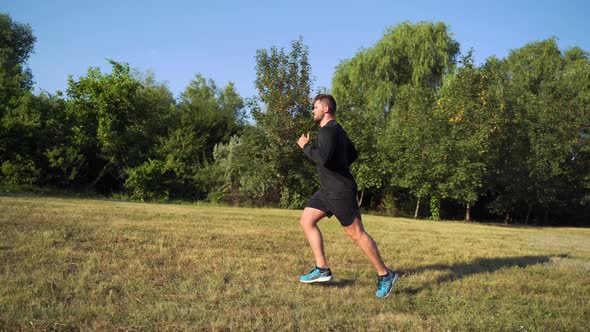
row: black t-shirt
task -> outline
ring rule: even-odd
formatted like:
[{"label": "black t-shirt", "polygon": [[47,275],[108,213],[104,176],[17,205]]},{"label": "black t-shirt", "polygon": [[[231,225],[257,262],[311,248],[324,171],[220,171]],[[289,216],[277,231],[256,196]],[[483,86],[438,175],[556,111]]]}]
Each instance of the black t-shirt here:
[{"label": "black t-shirt", "polygon": [[357,191],[357,186],[355,180],[349,169],[350,164],[356,160],[358,156],[356,149],[344,130],[335,120],[332,120],[319,129],[317,137],[314,144],[306,144],[303,149],[304,153],[315,162],[319,173],[321,188],[327,192]]}]

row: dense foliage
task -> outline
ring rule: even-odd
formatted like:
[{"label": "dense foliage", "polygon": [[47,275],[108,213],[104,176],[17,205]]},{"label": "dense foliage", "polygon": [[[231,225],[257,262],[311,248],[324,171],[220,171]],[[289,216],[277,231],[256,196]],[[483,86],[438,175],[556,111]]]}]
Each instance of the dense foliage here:
[{"label": "dense foliage", "polygon": [[[359,51],[353,58],[341,62],[335,71],[331,92],[339,103],[337,117],[361,153],[353,168],[359,187],[359,200],[364,208],[379,212],[432,218],[499,219],[509,222],[589,225],[590,215],[590,58],[587,52],[576,47],[560,51],[555,38],[531,43],[511,51],[505,59],[490,57],[481,66],[474,63],[471,49],[464,56],[445,23],[404,23],[389,29],[373,47]],[[10,190],[22,185],[110,195],[123,192],[135,200],[204,200],[234,204],[300,208],[318,185],[313,164],[306,159],[295,143],[300,133],[317,130],[311,120],[312,76],[308,49],[301,38],[292,42],[288,50],[280,48],[261,49],[255,54],[258,96],[244,100],[231,83],[222,88],[197,73],[178,99],[150,73],[133,72],[127,64],[109,60],[110,72],[92,66],[82,78],[69,77],[67,92],[33,94],[33,75],[26,65],[36,40],[30,27],[0,14],[0,184]]]}]

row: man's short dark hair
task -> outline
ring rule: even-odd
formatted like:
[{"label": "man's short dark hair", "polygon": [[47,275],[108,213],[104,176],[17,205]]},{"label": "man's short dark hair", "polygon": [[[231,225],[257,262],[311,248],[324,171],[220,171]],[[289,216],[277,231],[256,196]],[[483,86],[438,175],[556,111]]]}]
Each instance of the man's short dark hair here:
[{"label": "man's short dark hair", "polygon": [[335,115],[337,107],[336,102],[333,96],[332,95],[324,94],[318,94],[314,99],[314,103],[319,100],[322,104],[328,106],[329,111],[327,112],[333,115]]}]

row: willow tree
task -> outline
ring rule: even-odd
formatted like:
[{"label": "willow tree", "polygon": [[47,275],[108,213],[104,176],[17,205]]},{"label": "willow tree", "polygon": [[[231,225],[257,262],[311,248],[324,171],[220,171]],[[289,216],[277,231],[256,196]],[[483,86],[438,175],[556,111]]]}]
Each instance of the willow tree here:
[{"label": "willow tree", "polygon": [[[400,146],[401,139],[394,130],[387,130],[387,126],[404,127],[418,134],[424,131],[419,122],[403,123],[403,119],[416,118],[411,115],[403,116],[395,115],[397,103],[401,91],[424,101],[441,87],[444,75],[454,68],[460,45],[452,37],[444,23],[421,22],[416,24],[406,22],[388,29],[380,40],[372,47],[361,51],[351,59],[344,61],[337,67],[333,82],[333,93],[339,104],[339,118],[359,150],[359,160],[353,165],[360,191],[368,189],[378,191],[395,184],[406,187],[420,199],[423,195],[434,194],[429,190],[424,194],[422,188],[429,179],[424,179],[417,182],[399,180],[414,173],[421,172],[421,167],[417,165],[414,169],[409,163],[421,158],[420,144],[406,141],[407,147]],[[403,112],[416,113],[430,112],[430,105],[421,105],[416,107],[405,108]],[[392,169],[394,161],[404,161],[408,164],[403,173]],[[419,135],[404,134],[408,139]],[[428,95],[421,98],[417,95],[423,92]],[[405,105],[418,105],[412,102]]]},{"label": "willow tree", "polygon": [[409,190],[416,198],[416,206],[413,217],[418,218],[421,202],[425,199],[430,197],[431,211],[431,216],[434,220],[439,218],[439,204],[441,196],[437,186],[448,172],[441,158],[445,153],[440,150],[441,132],[431,113],[436,101],[436,96],[433,90],[422,87],[418,87],[410,85],[404,85],[400,90],[397,102],[388,126],[382,146],[386,150],[395,184]]}]

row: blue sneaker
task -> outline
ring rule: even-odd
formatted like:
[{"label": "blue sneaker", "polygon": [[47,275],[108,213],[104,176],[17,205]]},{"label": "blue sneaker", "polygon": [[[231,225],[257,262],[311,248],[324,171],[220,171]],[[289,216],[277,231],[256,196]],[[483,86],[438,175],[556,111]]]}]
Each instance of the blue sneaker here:
[{"label": "blue sneaker", "polygon": [[315,266],[313,270],[308,274],[301,277],[300,277],[299,281],[303,283],[329,282],[333,280],[333,277],[330,269],[329,268],[325,269],[321,269],[316,266]]},{"label": "blue sneaker", "polygon": [[375,295],[379,298],[384,298],[390,295],[393,286],[400,276],[391,270],[389,268],[388,270],[388,274],[387,275],[382,277],[378,277],[378,289]]}]

